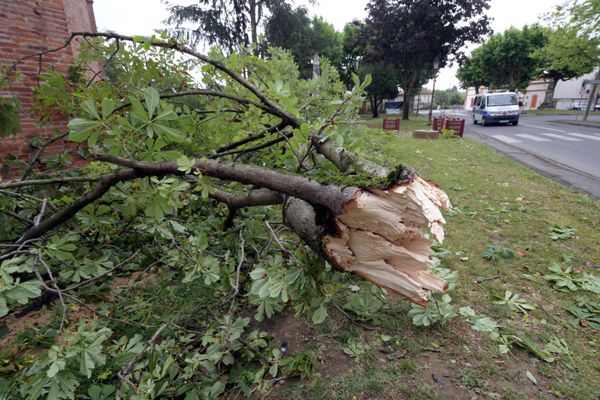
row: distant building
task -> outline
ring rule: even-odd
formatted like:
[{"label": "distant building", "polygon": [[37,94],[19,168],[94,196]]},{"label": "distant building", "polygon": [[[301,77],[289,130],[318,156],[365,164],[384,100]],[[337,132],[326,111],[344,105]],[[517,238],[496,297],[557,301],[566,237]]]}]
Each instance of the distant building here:
[{"label": "distant building", "polygon": [[[91,0],[0,0],[0,69],[10,70],[14,62],[23,57],[64,45],[72,32],[83,31],[97,31]],[[69,47],[58,52],[48,53],[41,58],[35,57],[22,61],[17,67],[23,76],[22,80],[11,80],[11,90],[0,91],[0,97],[7,99],[14,99],[18,102],[20,131],[11,137],[0,139],[0,165],[6,157],[17,160],[28,161],[36,151],[31,141],[36,137],[49,137],[58,132],[65,132],[67,128],[67,119],[58,115],[47,124],[40,125],[33,109],[33,92],[39,83],[37,76],[41,70],[50,69],[65,75],[71,66],[79,44],[76,38]],[[47,154],[55,154],[66,149],[64,142],[56,142],[46,149]],[[0,176],[7,174],[0,170]]]},{"label": "distant building", "polygon": [[[574,101],[587,100],[592,88],[591,84],[584,85],[584,81],[594,79],[597,75],[598,69],[580,77],[565,81],[559,81],[554,92],[553,101],[555,108],[564,110],[570,108]],[[548,83],[542,79],[531,81],[524,93],[518,93],[519,99],[523,104],[523,109],[527,110],[536,109],[543,103]],[[465,109],[469,109],[473,107],[475,95],[486,93],[488,89],[480,86],[478,94],[474,87],[467,88],[467,94],[465,102]],[[598,94],[597,102],[600,102],[600,92]]]}]

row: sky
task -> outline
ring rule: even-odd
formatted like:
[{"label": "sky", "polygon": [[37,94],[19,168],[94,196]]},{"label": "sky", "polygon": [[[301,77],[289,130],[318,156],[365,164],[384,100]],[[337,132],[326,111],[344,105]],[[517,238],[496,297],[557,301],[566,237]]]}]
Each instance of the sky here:
[{"label": "sky", "polygon": [[[151,35],[155,29],[165,28],[164,20],[168,17],[168,12],[163,1],[159,0],[94,0],[94,8],[97,25],[99,31],[109,30],[123,34],[134,35]],[[490,0],[491,8],[486,12],[493,18],[492,27],[495,33],[500,33],[512,26],[519,28],[527,24],[541,22],[542,15],[554,9],[556,5],[564,2],[564,0]],[[317,4],[311,5],[308,0],[295,0],[293,4],[306,6],[312,15],[321,16],[335,26],[337,30],[342,30],[344,25],[354,19],[364,19],[366,15],[365,8],[368,0],[318,0]],[[437,77],[436,88],[443,89],[458,85],[458,81],[455,75],[457,66],[443,68]],[[193,3],[195,0],[171,0],[171,3],[183,5]],[[467,52],[477,46],[469,46]],[[432,88],[431,80],[426,86]]]}]

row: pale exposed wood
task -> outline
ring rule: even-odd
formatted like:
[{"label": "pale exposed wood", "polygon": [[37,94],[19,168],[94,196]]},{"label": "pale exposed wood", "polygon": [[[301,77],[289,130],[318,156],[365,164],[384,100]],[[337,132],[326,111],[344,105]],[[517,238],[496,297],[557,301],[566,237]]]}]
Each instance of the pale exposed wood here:
[{"label": "pale exposed wood", "polygon": [[337,234],[324,236],[324,253],[339,269],[354,273],[382,287],[405,296],[417,304],[425,305],[428,301],[428,292],[446,292],[448,283],[430,273],[432,247],[433,241],[425,235],[428,231],[435,240],[441,243],[444,238],[443,226],[445,222],[441,209],[449,209],[451,205],[447,195],[434,185],[416,176],[412,182],[395,186],[388,190],[375,189],[371,191],[358,190],[353,199],[344,205],[342,212],[335,217]]}]

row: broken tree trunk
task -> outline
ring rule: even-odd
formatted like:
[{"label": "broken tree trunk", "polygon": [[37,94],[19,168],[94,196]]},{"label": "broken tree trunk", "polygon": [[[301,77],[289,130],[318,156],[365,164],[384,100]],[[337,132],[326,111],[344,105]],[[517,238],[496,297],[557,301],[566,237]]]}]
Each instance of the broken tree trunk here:
[{"label": "broken tree trunk", "polygon": [[287,224],[314,250],[320,252],[338,269],[356,274],[387,290],[404,296],[414,303],[426,305],[429,300],[426,291],[446,292],[448,283],[429,272],[432,240],[425,236],[427,230],[439,243],[444,239],[442,208],[450,208],[450,203],[445,193],[427,181],[415,176],[412,181],[394,185],[388,189],[357,189],[352,199],[344,204],[342,211],[330,216],[329,226],[320,225],[316,222],[324,219],[310,204],[298,199],[290,199],[284,209]]}]

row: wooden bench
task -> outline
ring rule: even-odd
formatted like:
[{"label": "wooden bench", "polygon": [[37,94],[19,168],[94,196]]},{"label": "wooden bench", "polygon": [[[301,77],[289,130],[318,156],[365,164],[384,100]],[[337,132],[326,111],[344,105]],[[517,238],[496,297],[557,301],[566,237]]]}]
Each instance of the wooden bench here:
[{"label": "wooden bench", "polygon": [[399,131],[400,125],[400,119],[398,118],[390,119],[384,118],[383,121],[383,130]]}]

